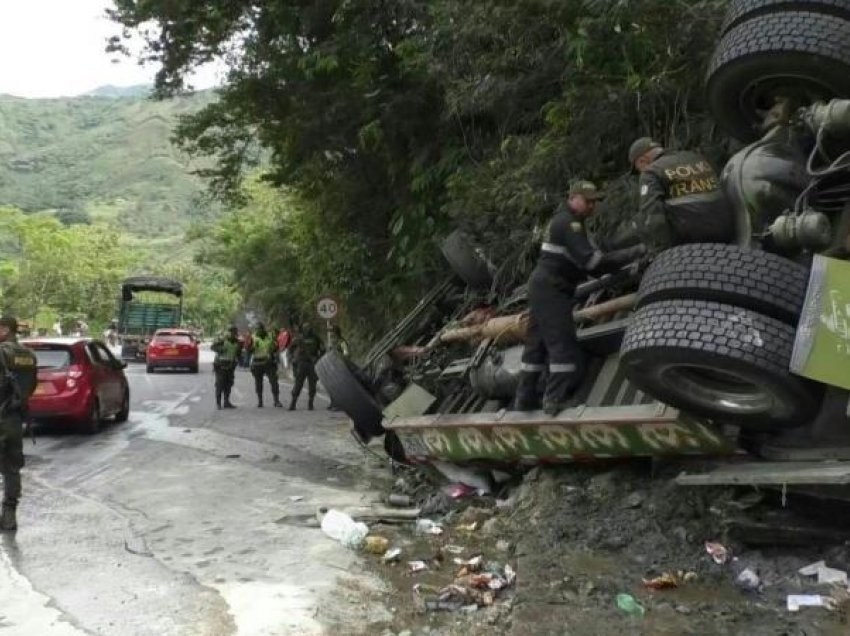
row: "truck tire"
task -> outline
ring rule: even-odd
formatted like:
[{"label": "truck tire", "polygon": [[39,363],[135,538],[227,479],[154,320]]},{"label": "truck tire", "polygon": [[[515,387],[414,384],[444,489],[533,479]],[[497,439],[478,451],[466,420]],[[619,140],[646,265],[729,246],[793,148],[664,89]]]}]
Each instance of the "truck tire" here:
[{"label": "truck tire", "polygon": [[850,0],[732,0],[723,22],[720,30],[721,36],[743,22],[759,16],[786,11],[806,11],[836,16],[846,19],[850,19]]},{"label": "truck tire", "polygon": [[485,258],[476,251],[470,238],[460,230],[454,230],[442,243],[440,247],[442,253],[452,270],[463,282],[474,289],[485,290],[489,289],[494,281]]},{"label": "truck tire", "polygon": [[764,114],[775,102],[775,98],[782,96],[791,98],[800,105],[835,97],[850,97],[850,20],[811,11],[788,11],[754,17],[729,30],[720,40],[709,65],[706,82],[708,105],[717,123],[734,137],[742,141],[752,141],[760,136],[758,128]]},{"label": "truck tire", "polygon": [[767,316],[731,305],[707,301],[685,300],[668,300],[650,304],[636,312],[626,332],[621,349],[621,363],[629,380],[644,392],[684,412],[721,422],[736,424],[746,431],[772,431],[804,425],[812,420],[819,409],[823,386],[792,375],[788,371],[795,335],[792,327]]},{"label": "truck tire", "polygon": [[717,301],[748,309],[779,320],[793,326],[797,325],[808,287],[809,269],[778,255],[733,245],[707,243],[682,245],[662,252],[647,270],[642,278],[636,304],[638,308],[663,300],[682,299]]},{"label": "truck tire", "polygon": [[351,419],[358,434],[364,442],[368,442],[371,438],[381,435],[385,432],[381,423],[383,418],[382,409],[370,393],[357,379],[344,358],[335,352],[331,351],[326,353],[316,364],[316,372],[330,398],[332,403],[344,411]]}]

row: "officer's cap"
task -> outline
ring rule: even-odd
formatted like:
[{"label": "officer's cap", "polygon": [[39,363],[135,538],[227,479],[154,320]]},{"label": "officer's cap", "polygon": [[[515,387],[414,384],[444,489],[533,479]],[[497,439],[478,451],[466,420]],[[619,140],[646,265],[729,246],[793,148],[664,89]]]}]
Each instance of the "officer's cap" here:
[{"label": "officer's cap", "polygon": [[628,154],[629,164],[633,165],[636,160],[654,148],[662,148],[661,144],[660,144],[649,137],[641,137],[634,141],[629,148]]},{"label": "officer's cap", "polygon": [[4,326],[8,328],[11,333],[17,333],[18,327],[18,323],[16,319],[12,316],[5,315],[5,316],[0,317],[0,326]]},{"label": "officer's cap", "polygon": [[569,189],[568,196],[581,195],[585,197],[586,199],[594,201],[603,199],[604,196],[591,181],[578,180],[572,183]]}]

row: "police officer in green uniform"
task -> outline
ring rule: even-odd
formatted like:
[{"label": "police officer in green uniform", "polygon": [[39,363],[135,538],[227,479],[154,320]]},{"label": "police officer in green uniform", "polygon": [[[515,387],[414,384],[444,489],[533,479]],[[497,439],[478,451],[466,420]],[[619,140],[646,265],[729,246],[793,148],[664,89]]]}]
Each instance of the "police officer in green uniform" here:
[{"label": "police officer in green uniform", "polygon": [[260,323],[252,339],[252,348],[251,371],[255,381],[255,388],[258,400],[258,407],[263,408],[263,378],[267,376],[276,408],[283,406],[279,399],[279,385],[277,369],[278,360],[277,349],[277,344],[274,336],[267,331],[264,324]]},{"label": "police officer in green uniform", "polygon": [[639,174],[640,214],[646,241],[654,254],[678,244],[703,242],[726,243],[732,241],[734,234],[734,220],[732,208],[725,199],[715,170],[705,158],[693,151],[668,151],[648,136],[634,141],[629,150],[629,162]]},{"label": "police officer in green uniform", "polygon": [[538,262],[529,279],[528,292],[530,315],[523,352],[519,385],[516,393],[514,407],[518,410],[534,410],[540,405],[537,389],[542,372],[549,371],[541,405],[548,415],[554,415],[566,407],[569,398],[582,379],[584,356],[578,344],[572,314],[575,305],[574,292],[577,285],[590,275],[597,275],[616,270],[642,256],[646,250],[644,244],[604,254],[591,245],[585,231],[584,220],[595,212],[597,201],[602,198],[594,184],[588,181],[577,181],[570,186],[566,204],[560,208],[549,222]]},{"label": "police officer in green uniform", "polygon": [[294,383],[292,391],[292,397],[289,410],[294,411],[305,380],[308,380],[308,409],[313,411],[318,377],[315,370],[315,364],[324,352],[324,347],[322,341],[316,334],[311,325],[305,323],[301,328],[300,332],[293,341],[289,350],[293,360]]},{"label": "police officer in green uniform", "polygon": [[235,408],[230,399],[231,392],[234,382],[234,376],[236,367],[240,358],[242,346],[238,338],[238,330],[236,326],[230,326],[227,335],[216,340],[211,348],[216,354],[213,365],[215,376],[215,397],[217,409],[222,409],[222,398],[224,408],[231,409]]},{"label": "police officer in green uniform", "polygon": [[0,531],[13,531],[17,529],[16,511],[21,495],[21,478],[20,471],[24,464],[23,443],[23,424],[28,400],[37,385],[37,363],[35,353],[19,344],[16,339],[17,327],[16,318],[5,316],[0,319],[0,474],[2,474],[4,490],[0,520]]}]

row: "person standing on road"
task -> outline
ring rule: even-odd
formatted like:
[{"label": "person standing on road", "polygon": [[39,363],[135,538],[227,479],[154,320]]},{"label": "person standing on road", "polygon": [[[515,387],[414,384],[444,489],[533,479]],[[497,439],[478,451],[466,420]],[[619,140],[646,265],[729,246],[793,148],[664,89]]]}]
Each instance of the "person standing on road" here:
[{"label": "person standing on road", "polygon": [[250,362],[253,340],[250,330],[246,330],[242,338],[242,347],[241,366],[244,368],[250,368]]},{"label": "person standing on road", "polygon": [[251,371],[254,377],[259,409],[263,407],[263,378],[267,376],[270,386],[275,408],[283,406],[279,399],[279,386],[277,370],[277,347],[275,339],[266,329],[263,323],[259,323],[257,330],[252,337],[252,348]]},{"label": "person standing on road", "polygon": [[721,191],[716,171],[704,157],[693,151],[668,151],[650,137],[642,137],[632,143],[628,156],[630,164],[639,173],[640,223],[646,242],[654,254],[676,245],[688,243],[728,243],[734,239],[735,226],[732,208]]},{"label": "person standing on road", "polygon": [[238,328],[231,325],[226,336],[218,339],[213,343],[211,348],[216,354],[213,365],[215,376],[215,396],[217,409],[225,408],[230,409],[236,408],[230,400],[231,391],[234,383],[235,370],[241,356],[241,345],[238,338]]},{"label": "person standing on road", "polygon": [[530,314],[522,360],[520,379],[514,406],[517,410],[532,410],[538,407],[539,401],[537,387],[541,374],[548,368],[548,377],[542,403],[544,411],[550,415],[555,415],[566,407],[569,398],[580,382],[584,357],[576,338],[576,332],[572,317],[575,300],[573,296],[576,286],[590,274],[599,274],[616,269],[638,258],[646,252],[645,246],[641,245],[604,254],[592,246],[587,237],[583,221],[595,212],[596,202],[602,198],[595,185],[588,181],[577,181],[570,187],[566,204],[557,211],[548,225],[538,262],[529,279],[528,292]]},{"label": "person standing on road", "polygon": [[[334,325],[331,330],[331,341],[330,345],[332,350],[335,351],[344,358],[348,358],[350,354],[350,348],[346,340],[342,334],[341,329],[338,325]],[[328,410],[338,410],[332,399],[331,400],[328,406]]]},{"label": "person standing on road", "polygon": [[281,367],[286,371],[289,367],[288,358],[288,353],[287,351],[291,343],[292,337],[290,332],[286,327],[282,326],[278,331],[276,338],[279,356],[279,362]]},{"label": "person standing on road", "polygon": [[294,411],[305,380],[308,382],[308,409],[313,411],[318,378],[315,369],[315,364],[324,352],[324,347],[321,341],[310,324],[304,323],[301,328],[300,333],[294,338],[289,350],[292,357],[294,376],[294,382],[289,410]]},{"label": "person standing on road", "polygon": [[28,400],[35,389],[37,382],[37,363],[35,354],[29,349],[18,344],[16,336],[18,326],[16,319],[10,316],[3,316],[0,320],[0,473],[3,479],[3,497],[0,515],[0,531],[15,531],[17,527],[16,511],[21,495],[21,470],[24,465],[23,440],[23,426]]}]

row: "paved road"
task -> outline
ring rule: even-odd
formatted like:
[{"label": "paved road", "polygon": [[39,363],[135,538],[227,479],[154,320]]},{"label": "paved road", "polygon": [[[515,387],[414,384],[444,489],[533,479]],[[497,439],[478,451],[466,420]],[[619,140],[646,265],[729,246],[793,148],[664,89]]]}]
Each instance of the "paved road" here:
[{"label": "paved road", "polygon": [[315,412],[255,408],[249,374],[239,371],[233,400],[243,407],[231,412],[214,410],[210,364],[205,358],[200,375],[169,373],[145,374],[142,366],[129,367],[132,407],[129,423],[110,426],[93,438],[57,429],[41,432],[36,445],[26,444],[27,466],[17,535],[0,538],[0,636],[37,636],[95,634],[128,636],[320,634],[348,626],[345,633],[366,630],[389,617],[377,598],[380,584],[362,571],[358,557],[304,523],[319,506],[362,505],[376,497],[357,483],[366,462],[350,439],[346,419],[327,410],[320,399]]}]

